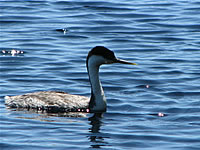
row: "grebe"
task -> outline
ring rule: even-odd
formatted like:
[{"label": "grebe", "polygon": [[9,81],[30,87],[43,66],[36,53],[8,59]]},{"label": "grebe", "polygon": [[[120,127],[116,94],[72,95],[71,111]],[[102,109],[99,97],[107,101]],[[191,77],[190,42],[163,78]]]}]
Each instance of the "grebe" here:
[{"label": "grebe", "polygon": [[84,96],[74,95],[69,94],[64,92],[50,91],[45,91],[30,93],[24,95],[14,96],[5,96],[5,103],[8,107],[13,108],[25,108],[30,109],[45,110],[49,112],[74,112],[78,111],[89,112],[105,112],[106,110],[106,100],[103,89],[101,85],[101,83],[99,79],[99,67],[103,64],[121,63],[124,64],[137,65],[134,63],[128,62],[117,58],[115,57],[114,52],[102,46],[96,46],[89,52],[87,58],[86,62],[89,79],[91,86],[91,97],[89,98]]}]

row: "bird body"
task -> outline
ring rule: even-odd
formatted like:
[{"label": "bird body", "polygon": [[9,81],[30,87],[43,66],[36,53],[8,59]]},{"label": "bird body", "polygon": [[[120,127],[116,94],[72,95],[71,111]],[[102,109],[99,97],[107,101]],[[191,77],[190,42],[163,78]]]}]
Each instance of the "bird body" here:
[{"label": "bird body", "polygon": [[5,102],[8,107],[15,108],[28,108],[37,109],[56,112],[74,112],[78,111],[91,112],[105,112],[107,107],[107,104],[103,89],[101,85],[101,83],[99,79],[99,69],[102,64],[106,64],[119,63],[125,64],[136,65],[135,63],[132,63],[122,60],[116,58],[113,52],[106,48],[102,46],[96,46],[89,52],[87,58],[86,63],[90,82],[91,86],[91,97],[89,98],[84,96],[74,95],[69,94],[64,92],[50,91],[45,91],[30,93],[24,95],[14,96],[5,96]]},{"label": "bird body", "polygon": [[16,108],[25,108],[29,109],[29,108],[33,109],[44,110],[51,112],[65,112],[78,111],[78,109],[80,109],[86,111],[88,108],[88,104],[90,100],[88,97],[78,95],[74,95],[63,92],[53,91],[39,91],[41,92],[28,93],[23,95],[13,96],[7,96],[5,97],[6,103],[9,107]]}]

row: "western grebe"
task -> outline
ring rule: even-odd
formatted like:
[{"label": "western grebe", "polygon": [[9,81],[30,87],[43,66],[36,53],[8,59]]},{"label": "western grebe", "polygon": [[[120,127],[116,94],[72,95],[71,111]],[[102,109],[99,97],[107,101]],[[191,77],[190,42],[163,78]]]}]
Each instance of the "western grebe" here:
[{"label": "western grebe", "polygon": [[42,110],[57,112],[70,112],[74,111],[95,112],[105,112],[106,110],[106,100],[103,89],[101,85],[101,83],[99,79],[99,67],[103,64],[121,63],[124,64],[137,65],[134,63],[128,62],[117,58],[115,57],[114,52],[102,46],[96,46],[89,52],[87,58],[86,62],[89,79],[91,86],[91,97],[89,98],[84,96],[74,95],[69,94],[64,92],[50,91],[45,91],[30,93],[24,95],[14,96],[5,96],[5,103],[8,107],[15,108],[22,108]]}]

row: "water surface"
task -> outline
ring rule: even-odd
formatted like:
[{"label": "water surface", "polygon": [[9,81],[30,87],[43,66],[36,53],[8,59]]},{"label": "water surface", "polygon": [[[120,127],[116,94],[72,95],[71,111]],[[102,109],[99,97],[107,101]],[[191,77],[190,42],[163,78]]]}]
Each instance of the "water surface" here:
[{"label": "water surface", "polygon": [[[200,148],[200,51],[199,47],[200,41],[200,2],[196,0],[188,1],[184,0],[164,1],[141,0],[133,2],[124,0],[119,2],[102,0],[93,2],[84,0],[78,2],[72,1],[52,1],[48,0],[42,1],[29,0],[23,1],[1,0],[0,5],[0,18],[1,26],[0,50],[10,50],[14,49],[24,51],[24,54],[15,56],[0,54],[0,111],[1,116],[0,131],[1,140],[0,145],[1,149],[95,149],[99,148],[112,150],[131,149],[181,149],[196,150]],[[100,76],[108,102],[108,109],[101,119],[91,114],[49,114],[32,111],[20,110],[10,110],[5,107],[4,96],[23,94],[30,92],[54,90],[83,95],[90,97],[90,86],[85,65],[85,59],[89,50],[98,45],[103,45],[114,51],[117,57],[137,63],[137,67],[117,64],[101,66]],[[165,113],[164,117],[157,117],[158,112]]]}]

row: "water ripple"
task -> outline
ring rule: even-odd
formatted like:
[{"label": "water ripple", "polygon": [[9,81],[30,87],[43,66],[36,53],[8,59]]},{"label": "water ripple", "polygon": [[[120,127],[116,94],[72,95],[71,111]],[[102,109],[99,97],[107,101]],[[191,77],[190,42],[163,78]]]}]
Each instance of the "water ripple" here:
[{"label": "water ripple", "polygon": [[[9,51],[13,49],[23,51],[24,55],[7,55],[0,53],[0,114],[1,141],[0,146],[3,149],[94,149],[98,148],[107,149],[131,149],[135,148],[150,149],[199,149],[200,109],[199,69],[200,55],[199,43],[200,33],[199,23],[200,1],[159,1],[145,0],[132,2],[128,1],[67,1],[61,0],[55,1],[45,0],[47,1],[34,0],[24,1],[2,0],[0,4],[0,20],[1,26],[0,51],[4,50]],[[29,92],[53,90],[62,91],[86,96],[90,96],[90,86],[85,63],[85,59],[89,50],[96,45],[103,45],[115,51],[117,57],[137,63],[137,66],[130,66],[115,64],[101,67],[100,75],[108,103],[108,110],[101,118],[97,115],[83,113],[67,114],[53,114],[36,111],[9,109],[5,108],[4,95],[11,95],[24,94]],[[163,112],[163,117],[158,115]]]}]

